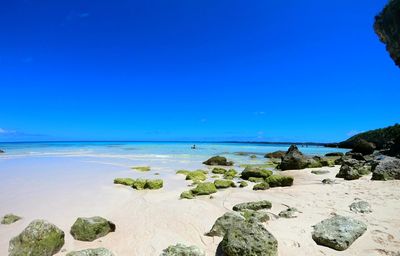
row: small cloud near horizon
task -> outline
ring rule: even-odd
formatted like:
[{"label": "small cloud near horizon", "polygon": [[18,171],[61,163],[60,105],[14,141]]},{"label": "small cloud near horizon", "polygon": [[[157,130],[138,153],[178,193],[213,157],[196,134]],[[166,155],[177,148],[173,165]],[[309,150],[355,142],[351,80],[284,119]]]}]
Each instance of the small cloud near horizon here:
[{"label": "small cloud near horizon", "polygon": [[258,116],[259,115],[263,115],[266,113],[263,111],[258,111],[254,112],[254,115]]}]

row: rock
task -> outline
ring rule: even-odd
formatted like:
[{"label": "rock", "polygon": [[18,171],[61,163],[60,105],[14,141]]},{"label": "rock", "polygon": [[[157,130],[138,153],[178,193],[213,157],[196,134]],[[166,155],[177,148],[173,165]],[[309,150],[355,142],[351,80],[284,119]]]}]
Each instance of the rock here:
[{"label": "rock", "polygon": [[73,225],[70,232],[73,237],[77,240],[82,241],[93,241],[98,238],[102,237],[106,235],[110,232],[114,232],[116,228],[115,224],[101,217],[95,216],[97,217],[85,218],[78,218]]},{"label": "rock", "polygon": [[335,165],[335,159],[322,158],[320,161],[321,165],[325,167],[325,166],[328,167],[334,167]]},{"label": "rock", "polygon": [[148,166],[139,166],[135,167],[132,167],[132,169],[143,172],[147,172],[151,170],[152,169]]},{"label": "rock", "polygon": [[241,215],[248,221],[254,222],[258,222],[260,223],[268,221],[270,219],[268,213],[264,211],[245,210],[244,210],[242,212],[241,210]]},{"label": "rock", "polygon": [[138,179],[134,180],[134,181],[132,185],[132,188],[139,190],[141,190],[145,189],[145,188],[147,181],[146,179]]},{"label": "rock", "polygon": [[197,185],[197,187],[191,190],[194,196],[195,195],[209,195],[217,192],[217,188],[215,187],[214,183],[209,182],[205,182]]},{"label": "rock", "polygon": [[218,167],[214,167],[216,168],[213,168],[212,173],[217,174],[225,174],[225,173],[227,170],[223,168]]},{"label": "rock", "polygon": [[229,161],[224,157],[218,156],[214,156],[207,160],[208,161],[203,162],[203,164],[208,165],[213,165],[228,166],[232,166],[233,164],[233,162]]},{"label": "rock", "polygon": [[270,176],[273,172],[269,170],[264,169],[259,167],[253,166],[248,166],[242,171],[241,176],[242,179],[249,179],[250,177],[261,178],[265,179],[266,178]]},{"label": "rock", "polygon": [[225,172],[223,176],[225,178],[223,179],[228,179],[232,180],[237,174],[237,171],[234,169],[229,169],[229,170]]},{"label": "rock", "polygon": [[372,212],[371,207],[368,202],[364,201],[358,201],[354,202],[349,206],[350,210],[356,213],[370,213]]},{"label": "rock", "polygon": [[371,166],[366,164],[364,161],[359,161],[355,159],[345,159],[340,169],[338,174],[335,176],[338,178],[343,178],[346,180],[354,180],[359,178],[364,175],[369,174],[371,170]]},{"label": "rock", "polygon": [[260,182],[262,183],[258,183],[253,186],[253,190],[266,190],[270,188],[268,187],[270,187],[268,183],[264,182]]},{"label": "rock", "polygon": [[212,175],[211,178],[216,179],[220,178],[220,176],[218,175]]},{"label": "rock", "polygon": [[367,230],[367,226],[362,222],[358,220],[348,217],[338,215],[336,216],[322,221],[314,226],[314,230],[312,234],[312,238],[317,244],[325,246],[340,251],[346,250],[349,246]]},{"label": "rock", "polygon": [[240,185],[241,188],[249,186],[247,185],[249,184],[245,181],[242,181],[241,180]]},{"label": "rock", "polygon": [[392,145],[390,145],[388,152],[386,154],[390,156],[394,156],[395,157],[400,158],[400,134],[394,141]]},{"label": "rock", "polygon": [[194,199],[194,195],[193,195],[192,191],[185,191],[181,193],[180,198],[183,199]]},{"label": "rock", "polygon": [[367,141],[363,139],[360,139],[360,140],[356,142],[353,148],[352,152],[360,153],[364,155],[368,155],[373,153],[375,149],[376,148],[374,144]]},{"label": "rock", "polygon": [[216,180],[215,179],[214,184],[217,189],[220,189],[232,187],[236,187],[236,186],[234,182],[230,180]]},{"label": "rock", "polygon": [[249,177],[248,181],[256,183],[264,182],[265,181],[264,178],[250,177]]},{"label": "rock", "polygon": [[3,153],[4,153],[6,152],[0,149],[0,154]]},{"label": "rock", "polygon": [[182,174],[186,176],[186,175],[190,173],[190,171],[188,170],[179,170],[175,173],[178,174]]},{"label": "rock", "polygon": [[269,187],[277,187],[292,186],[293,184],[294,178],[290,176],[286,176],[275,174],[273,175],[272,175],[265,180],[269,185]]},{"label": "rock", "polygon": [[237,212],[227,212],[222,216],[217,219],[214,224],[210,231],[205,235],[210,236],[220,236],[220,237],[224,236],[227,231],[233,224],[237,222],[244,221],[245,219],[246,218],[239,213]]},{"label": "rock", "polygon": [[263,157],[268,158],[281,158],[285,156],[286,152],[287,151],[277,151],[273,152],[265,154],[265,156]]},{"label": "rock", "polygon": [[114,184],[119,184],[128,186],[132,186],[134,182],[134,179],[128,178],[117,178],[115,179],[114,180]]},{"label": "rock", "polygon": [[98,248],[94,249],[89,249],[78,251],[74,251],[67,254],[66,256],[114,256],[114,254],[110,251],[104,248]]},{"label": "rock", "polygon": [[347,156],[353,159],[361,161],[365,161],[364,155],[362,153],[356,152],[354,152],[350,151],[352,152],[347,152],[346,155]]},{"label": "rock", "polygon": [[22,218],[18,216],[13,214],[7,214],[4,216],[3,217],[1,221],[1,225],[2,224],[8,225],[16,222]]},{"label": "rock", "polygon": [[152,179],[154,180],[148,179],[150,180],[146,180],[145,189],[149,189],[154,190],[159,189],[163,187],[163,180],[161,179]]},{"label": "rock", "polygon": [[250,210],[257,211],[263,209],[271,209],[272,205],[271,202],[270,202],[266,200],[261,200],[263,201],[256,201],[248,202],[237,204],[234,207],[233,205],[233,210],[235,211],[239,211]]},{"label": "rock", "polygon": [[250,155],[250,158],[253,159],[257,158],[257,156],[255,155]]},{"label": "rock", "polygon": [[391,57],[394,61],[396,65],[400,67],[400,5],[400,0],[390,0],[380,14],[375,17],[374,29],[380,40],[382,42],[386,45],[386,49],[389,53]]},{"label": "rock", "polygon": [[64,244],[64,232],[54,225],[44,220],[34,220],[17,236],[12,239],[9,244],[9,256],[23,256],[27,255],[38,256],[50,256],[56,254],[61,249]]},{"label": "rock", "polygon": [[399,180],[400,178],[400,159],[392,157],[384,157],[383,159],[379,160],[378,160],[373,164],[372,169],[373,174],[372,176],[372,180],[392,180],[394,179]]},{"label": "rock", "polygon": [[324,184],[335,184],[336,183],[335,180],[327,178],[328,179],[323,179],[322,182]]},{"label": "rock", "polygon": [[199,181],[203,181],[207,179],[207,178],[206,174],[208,173],[202,170],[197,170],[195,171],[194,171],[187,173],[186,178],[186,180]]},{"label": "rock", "polygon": [[221,243],[221,247],[224,255],[229,256],[277,256],[278,254],[277,250],[278,246],[278,243],[274,236],[269,232],[261,225],[255,222],[242,222],[236,222],[226,233]]},{"label": "rock", "polygon": [[345,155],[341,152],[333,152],[325,154],[326,157],[334,157],[336,156],[341,157]]},{"label": "rock", "polygon": [[323,164],[321,162],[322,158],[317,156],[312,157],[314,158],[308,158],[307,163],[308,161],[306,168],[318,168],[323,167]]},{"label": "rock", "polygon": [[327,170],[313,170],[310,172],[317,175],[321,175],[331,173]]},{"label": "rock", "polygon": [[178,243],[177,245],[170,246],[164,250],[160,256],[205,256],[205,253],[202,251],[196,246],[188,246],[181,244]]},{"label": "rock", "polygon": [[281,211],[278,215],[280,216],[278,217],[287,218],[296,218],[299,212],[296,208],[292,207],[290,207],[285,210]]},{"label": "rock", "polygon": [[306,168],[309,164],[309,159],[301,153],[298,149],[296,145],[291,145],[283,158],[282,156],[282,161],[280,165],[280,169],[283,170],[289,170],[302,169]]}]

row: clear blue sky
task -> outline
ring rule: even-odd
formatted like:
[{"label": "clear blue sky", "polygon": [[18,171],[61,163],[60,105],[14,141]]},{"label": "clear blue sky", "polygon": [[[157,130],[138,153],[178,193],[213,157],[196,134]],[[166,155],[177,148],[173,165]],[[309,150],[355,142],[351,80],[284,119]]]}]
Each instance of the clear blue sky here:
[{"label": "clear blue sky", "polygon": [[0,10],[0,141],[29,140],[201,140],[337,141],[345,139],[356,132],[391,125],[400,121],[400,69],[396,67],[377,38],[372,28],[374,16],[381,10],[386,0],[361,1],[335,0],[270,1],[265,0],[247,1],[186,0],[144,1],[61,0],[57,1],[13,0],[3,1]]}]

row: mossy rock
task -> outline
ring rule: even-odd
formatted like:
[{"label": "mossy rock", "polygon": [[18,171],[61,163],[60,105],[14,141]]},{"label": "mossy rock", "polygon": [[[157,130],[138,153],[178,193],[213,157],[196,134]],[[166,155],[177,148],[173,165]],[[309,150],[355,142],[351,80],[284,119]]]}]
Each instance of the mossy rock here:
[{"label": "mossy rock", "polygon": [[248,181],[256,183],[264,182],[265,181],[264,178],[254,177],[249,177]]},{"label": "mossy rock", "polygon": [[234,182],[230,180],[216,180],[215,179],[214,184],[217,189],[220,189],[232,187],[236,187],[236,186]]},{"label": "mossy rock", "polygon": [[196,246],[188,246],[181,244],[178,243],[177,245],[173,245],[163,250],[162,254],[159,256],[205,256],[205,253],[202,251]]},{"label": "mossy rock", "polygon": [[211,178],[216,179],[220,178],[220,176],[218,175],[212,175]]},{"label": "mossy rock", "polygon": [[64,244],[64,239],[65,235],[64,232],[54,225],[44,220],[34,220],[17,236],[12,239],[9,244],[9,256],[23,256],[27,255],[36,256],[51,256],[57,253],[61,249]]},{"label": "mossy rock", "polygon": [[111,232],[114,232],[116,228],[115,224],[99,216],[94,217],[86,218],[79,217],[75,222],[71,228],[70,232],[74,239],[81,241],[94,241],[94,240],[104,236]]},{"label": "mossy rock", "polygon": [[218,167],[214,167],[216,168],[213,168],[212,173],[217,174],[225,174],[227,170],[223,168]]},{"label": "mossy rock", "polygon": [[231,180],[237,175],[237,171],[234,169],[230,169],[224,173],[224,176],[223,174],[224,179],[227,179]]},{"label": "mossy rock", "polygon": [[186,180],[199,181],[203,181],[207,179],[206,173],[202,170],[197,170],[195,171],[189,172],[186,176]]},{"label": "mossy rock", "polygon": [[248,185],[249,184],[245,181],[241,181],[239,186],[243,188],[243,187],[247,187]]},{"label": "mossy rock", "polygon": [[253,190],[266,190],[270,188],[269,184],[265,182],[260,182],[262,183],[258,183],[253,186]]},{"label": "mossy rock", "polygon": [[215,156],[210,158],[206,161],[202,163],[204,164],[207,165],[211,165],[228,166],[232,166],[233,164],[233,162],[231,161],[226,161],[228,160],[224,157],[220,156]]},{"label": "mossy rock", "polygon": [[256,211],[264,209],[271,209],[272,207],[272,203],[266,200],[262,200],[260,201],[254,201],[241,203],[234,206],[233,205],[233,209],[234,211],[238,211],[251,210]]},{"label": "mossy rock", "polygon": [[192,191],[185,191],[181,193],[180,198],[183,199],[194,199],[194,195],[193,195]]},{"label": "mossy rock", "polygon": [[1,223],[2,224],[8,225],[16,222],[22,218],[18,216],[13,214],[7,214],[2,218]]},{"label": "mossy rock", "polygon": [[145,189],[145,188],[147,181],[146,179],[138,179],[134,180],[134,181],[132,185],[132,188],[139,190],[141,190]]},{"label": "mossy rock", "polygon": [[197,185],[196,188],[195,188],[191,190],[194,196],[195,195],[209,195],[217,192],[217,189],[214,183],[209,182],[205,182]]},{"label": "mossy rock", "polygon": [[217,236],[221,237],[225,235],[225,234],[230,228],[234,223],[241,221],[245,221],[245,217],[241,214],[237,212],[227,212],[216,220],[210,231],[205,235],[210,236]]},{"label": "mossy rock", "polygon": [[312,170],[311,172],[312,174],[321,175],[331,173],[327,170]]},{"label": "mossy rock", "polygon": [[128,186],[132,186],[134,184],[135,180],[131,178],[117,178],[115,179],[114,180],[114,184],[119,184]]},{"label": "mossy rock", "polygon": [[256,159],[258,157],[255,155],[250,155],[251,160],[252,159]]},{"label": "mossy rock", "polygon": [[293,184],[294,178],[290,176],[286,176],[275,174],[273,175],[272,175],[266,179],[266,183],[268,183],[270,187],[277,187],[292,186]]},{"label": "mossy rock", "polygon": [[245,168],[241,174],[241,178],[246,180],[250,178],[251,177],[262,178],[264,179],[268,177],[274,173],[270,170],[267,170],[259,167],[249,166]]},{"label": "mossy rock", "polygon": [[271,219],[266,211],[258,211],[250,210],[246,209],[246,210],[241,211],[241,215],[248,221],[257,222],[265,222]]},{"label": "mossy rock", "polygon": [[163,187],[163,180],[161,179],[149,179],[146,181],[145,188],[145,189],[149,189],[154,190],[159,189]]},{"label": "mossy rock", "polygon": [[147,172],[151,170],[151,167],[147,166],[139,166],[135,167],[132,167],[132,169],[143,172]]},{"label": "mossy rock", "polygon": [[177,174],[181,174],[186,175],[190,173],[190,171],[188,170],[179,170],[175,173]]},{"label": "mossy rock", "polygon": [[114,256],[114,254],[110,251],[104,248],[98,248],[94,249],[89,249],[78,251],[74,251],[67,254],[66,256]]}]

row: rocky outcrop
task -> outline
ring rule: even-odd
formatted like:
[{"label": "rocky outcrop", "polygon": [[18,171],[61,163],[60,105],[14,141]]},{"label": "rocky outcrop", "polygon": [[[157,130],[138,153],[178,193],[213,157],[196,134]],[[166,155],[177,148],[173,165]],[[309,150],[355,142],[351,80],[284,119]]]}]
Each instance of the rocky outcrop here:
[{"label": "rocky outcrop", "polygon": [[340,251],[346,250],[349,246],[367,230],[367,226],[362,222],[358,220],[354,219],[350,217],[346,217],[337,215],[337,216],[322,221],[314,226],[314,230],[312,234],[312,238],[317,244],[325,246]]},{"label": "rocky outcrop", "polygon": [[18,216],[13,214],[7,214],[4,216],[3,217],[1,221],[1,225],[2,224],[8,225],[16,222],[22,218]]},{"label": "rocky outcrop", "polygon": [[247,222],[239,221],[234,224],[226,233],[220,245],[223,253],[227,256],[250,256],[254,255],[261,256],[274,256],[278,255],[278,243],[274,236],[263,227],[263,226],[256,222]]},{"label": "rocky outcrop", "polygon": [[17,236],[12,239],[9,244],[9,256],[20,256],[24,255],[41,256],[50,256],[55,254],[61,249],[64,244],[64,232],[54,225],[44,220],[34,220]]},{"label": "rocky outcrop", "polygon": [[237,204],[234,207],[233,205],[233,210],[236,211],[253,210],[255,211],[263,209],[271,209],[272,205],[271,202],[270,202],[266,200],[261,200],[263,201],[258,201],[248,202]]},{"label": "rocky outcrop", "polygon": [[110,251],[104,248],[98,248],[94,249],[89,249],[78,251],[74,251],[67,254],[66,256],[114,256],[114,254]]},{"label": "rocky outcrop", "polygon": [[355,159],[345,159],[340,169],[338,174],[335,176],[338,178],[343,178],[346,180],[353,180],[358,179],[364,175],[369,174],[371,170],[371,166],[364,161],[359,161]]},{"label": "rocky outcrop", "polygon": [[372,176],[372,180],[395,180],[393,179],[399,180],[400,178],[400,159],[392,157],[384,157],[380,159],[378,159],[373,163],[372,170],[373,174]]},{"label": "rocky outcrop", "polygon": [[352,203],[349,207],[352,212],[359,213],[370,213],[372,212],[371,207],[369,203],[365,201],[359,201],[359,200],[357,201]]},{"label": "rocky outcrop", "polygon": [[217,219],[214,224],[210,231],[205,235],[210,236],[218,236],[223,237],[229,228],[231,228],[233,224],[237,222],[243,221],[246,219],[240,213],[236,212],[227,212],[222,216]]},{"label": "rocky outcrop", "polygon": [[396,65],[400,67],[400,0],[390,0],[384,8],[380,14],[375,17],[374,29],[379,38],[386,46],[386,48]]},{"label": "rocky outcrop", "polygon": [[228,160],[224,157],[218,156],[215,156],[202,163],[206,165],[211,165],[228,166],[232,166],[233,164],[233,162],[231,161],[226,161]]},{"label": "rocky outcrop", "polygon": [[93,241],[108,234],[110,232],[114,232],[116,228],[115,224],[101,217],[95,216],[96,217],[84,218],[78,218],[73,225],[70,232],[73,237],[77,240],[82,241]]},{"label": "rocky outcrop", "polygon": [[246,180],[250,178],[250,177],[261,178],[265,179],[272,175],[273,172],[270,170],[264,169],[260,167],[254,166],[248,166],[242,171],[241,176],[241,178]]},{"label": "rocky outcrop", "polygon": [[205,253],[196,246],[188,246],[181,244],[177,243],[179,244],[169,246],[168,248],[164,249],[160,256],[205,256]]},{"label": "rocky outcrop", "polygon": [[6,152],[0,149],[0,154],[3,153],[4,153]]},{"label": "rocky outcrop", "polygon": [[282,157],[282,161],[280,165],[280,169],[283,170],[290,170],[303,169],[307,167],[309,163],[309,159],[299,151],[296,145],[291,145],[287,152],[286,152],[285,156]]},{"label": "rocky outcrop", "polygon": [[277,151],[273,152],[265,154],[265,156],[263,157],[268,158],[281,158],[285,156],[286,152],[287,151]]}]

